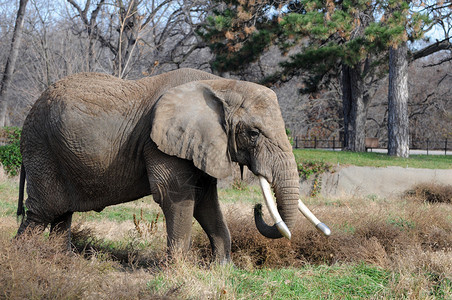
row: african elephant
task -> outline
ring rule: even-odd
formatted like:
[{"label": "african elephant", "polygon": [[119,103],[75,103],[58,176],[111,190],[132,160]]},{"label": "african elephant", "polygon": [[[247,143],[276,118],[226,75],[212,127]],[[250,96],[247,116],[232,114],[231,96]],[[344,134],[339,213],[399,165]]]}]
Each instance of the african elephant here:
[{"label": "african elephant", "polygon": [[[58,231],[66,232],[70,240],[70,225],[73,212],[100,211],[107,206],[134,200],[150,194],[163,210],[167,228],[167,242],[169,251],[189,248],[193,215],[209,237],[215,259],[220,262],[229,262],[231,247],[230,234],[220,209],[217,193],[217,179],[230,175],[233,162],[247,166],[263,183],[270,211],[277,224],[273,226],[266,225],[257,209],[255,214],[258,230],[265,236],[272,238],[289,237],[297,216],[297,206],[303,205],[299,200],[299,181],[295,159],[285,132],[285,128],[275,93],[266,87],[248,82],[224,79],[205,72],[191,69],[180,69],[168,73],[135,81],[124,80],[104,74],[84,73],[73,75],[56,82],[43,93],[33,106],[24,123],[21,141],[22,164],[18,215],[24,215],[23,190],[26,177],[28,197],[26,204],[28,209],[18,231],[18,236],[27,228],[51,226],[51,232]],[[277,210],[270,191],[268,185],[273,187],[277,201]]]}]

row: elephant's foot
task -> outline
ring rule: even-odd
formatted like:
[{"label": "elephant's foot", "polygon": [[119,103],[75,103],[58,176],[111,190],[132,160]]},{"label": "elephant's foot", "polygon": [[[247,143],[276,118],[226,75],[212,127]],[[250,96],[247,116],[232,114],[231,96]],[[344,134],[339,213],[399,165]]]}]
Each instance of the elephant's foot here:
[{"label": "elephant's foot", "polygon": [[211,239],[211,243],[212,251],[213,255],[212,262],[213,263],[221,265],[227,265],[231,263],[232,263],[231,256],[231,248],[230,243],[228,243],[229,239],[225,240],[221,239]]},{"label": "elephant's foot", "polygon": [[39,232],[43,232],[46,228],[48,224],[44,222],[40,222],[31,211],[27,211],[26,215],[22,220],[20,226],[16,235],[16,239],[25,233]]},{"label": "elephant's foot", "polygon": [[220,259],[215,257],[212,263],[217,264],[221,266],[227,266],[231,265],[234,266],[234,265],[230,257],[224,257]]}]

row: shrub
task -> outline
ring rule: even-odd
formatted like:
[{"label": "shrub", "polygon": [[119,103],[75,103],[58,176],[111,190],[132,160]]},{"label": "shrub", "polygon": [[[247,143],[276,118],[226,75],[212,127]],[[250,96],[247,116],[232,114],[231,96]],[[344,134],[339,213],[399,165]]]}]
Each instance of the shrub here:
[{"label": "shrub", "polygon": [[322,184],[321,179],[321,175],[324,173],[333,171],[333,166],[326,162],[322,161],[304,160],[297,164],[299,176],[304,180],[309,180],[310,176],[315,176],[312,182],[312,186],[310,194],[311,197],[315,197],[320,194]]},{"label": "shrub", "polygon": [[0,136],[1,136],[7,139],[7,145],[0,146],[0,161],[4,168],[7,173],[12,176],[16,176],[17,175],[22,162],[22,159],[20,151],[20,146],[21,128],[15,127],[5,127],[0,131]]},{"label": "shrub", "polygon": [[409,190],[405,193],[408,197],[416,199],[420,201],[432,203],[447,203],[452,204],[452,185],[443,185],[431,183],[432,184],[420,184],[414,187],[413,189]]},{"label": "shrub", "polygon": [[294,139],[292,135],[292,133],[290,129],[286,128],[286,134],[291,145],[293,146],[294,144]]},{"label": "shrub", "polygon": [[298,164],[298,171],[301,177],[305,180],[309,179],[312,175],[317,176],[315,175],[320,175],[326,172],[330,172],[333,170],[333,166],[327,162],[321,161],[306,160],[299,163]]},{"label": "shrub", "polygon": [[248,184],[244,181],[238,178],[235,178],[233,181],[231,188],[238,191],[245,191],[249,189],[249,188]]}]

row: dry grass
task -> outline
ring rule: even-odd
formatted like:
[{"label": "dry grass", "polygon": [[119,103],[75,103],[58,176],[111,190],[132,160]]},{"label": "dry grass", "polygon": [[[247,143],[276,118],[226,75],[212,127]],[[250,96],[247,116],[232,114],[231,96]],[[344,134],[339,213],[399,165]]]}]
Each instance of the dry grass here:
[{"label": "dry grass", "polygon": [[[233,242],[232,246],[234,263],[243,268],[256,267],[267,267],[272,268],[284,266],[300,267],[307,263],[312,264],[332,264],[340,262],[358,262],[363,261],[386,268],[391,266],[393,261],[406,251],[417,249],[427,252],[452,252],[452,206],[445,204],[421,204],[416,201],[389,201],[385,199],[370,200],[366,198],[356,199],[345,199],[309,205],[322,221],[329,225],[334,233],[329,237],[325,237],[321,234],[305,219],[300,217],[293,233],[291,242],[285,239],[275,240],[266,239],[257,232],[251,214],[251,206],[242,207],[238,204],[231,205],[226,213]],[[198,234],[194,240],[194,246],[200,249],[205,249],[204,253],[209,253],[209,246],[207,238],[202,234]]]},{"label": "dry grass", "polygon": [[155,299],[146,292],[146,282],[149,278],[145,271],[126,272],[120,268],[119,264],[110,259],[105,259],[100,255],[94,255],[87,259],[80,259],[79,254],[67,253],[62,250],[62,239],[58,237],[49,240],[44,238],[42,234],[29,233],[16,240],[11,240],[10,236],[0,235],[0,272],[1,276],[0,285],[0,298],[9,299]]},{"label": "dry grass", "polygon": [[432,183],[430,184],[420,184],[414,187],[413,189],[406,192],[406,197],[409,198],[418,200],[423,202],[436,203],[447,203],[452,204],[452,185],[441,185]]},{"label": "dry grass", "polygon": [[[392,271],[391,283],[394,294],[401,297],[414,298],[430,298],[438,292],[438,296],[452,294],[452,206],[444,203],[425,204],[415,200],[397,200],[357,198],[338,200],[331,202],[325,200],[309,205],[322,221],[330,226],[333,232],[330,237],[325,237],[301,216],[292,235],[292,240],[270,240],[262,237],[256,230],[251,217],[251,208],[229,207],[227,214],[233,242],[232,246],[234,263],[240,268],[251,271],[257,268],[273,268],[289,267],[302,268],[306,265],[332,265],[364,262]],[[202,234],[195,237],[194,245],[207,256],[209,245],[207,240]],[[247,209],[249,214],[243,214]]]},{"label": "dry grass", "polygon": [[139,251],[133,248],[132,243],[126,243],[124,247],[119,246],[109,248],[103,240],[95,238],[88,229],[74,228],[74,241],[84,247],[81,250],[77,248],[72,252],[65,251],[62,237],[47,238],[40,232],[27,233],[18,239],[11,239],[11,234],[0,233],[0,299],[218,299],[226,282],[230,268],[211,267],[205,262],[201,263],[195,250],[186,255],[176,254],[172,260],[168,260],[165,251]]},{"label": "dry grass", "polygon": [[271,240],[264,238],[257,232],[252,216],[252,203],[238,202],[224,204],[223,208],[232,236],[232,259],[237,269],[210,266],[210,246],[206,236],[197,223],[194,227],[192,252],[168,261],[166,254],[166,234],[163,222],[147,222],[140,216],[134,221],[116,222],[103,219],[90,221],[73,227],[74,254],[61,250],[61,238],[50,239],[41,234],[29,234],[18,240],[11,239],[17,227],[14,217],[2,216],[0,224],[0,299],[172,299],[226,299],[249,298],[239,292],[230,279],[238,274],[245,277],[261,269],[276,270],[287,267],[313,271],[310,266],[337,266],[363,263],[389,270],[390,297],[420,299],[446,298],[452,294],[452,205],[448,202],[430,202],[412,195],[402,199],[386,199],[377,197],[332,199],[306,199],[306,203],[320,219],[332,228],[332,235],[328,238],[321,235],[307,220],[300,216],[291,240]]}]

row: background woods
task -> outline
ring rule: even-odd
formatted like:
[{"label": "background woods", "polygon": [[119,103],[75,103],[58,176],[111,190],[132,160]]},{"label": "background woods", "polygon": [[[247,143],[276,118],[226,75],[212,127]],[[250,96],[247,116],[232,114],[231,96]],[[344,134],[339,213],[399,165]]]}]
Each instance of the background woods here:
[{"label": "background woods", "polygon": [[[406,141],[418,139],[443,139],[452,137],[452,77],[450,33],[451,1],[323,1],[215,1],[123,0],[12,1],[0,0],[0,69],[1,73],[0,114],[3,125],[21,125],[30,107],[44,89],[57,80],[72,73],[88,71],[104,72],[126,79],[133,79],[156,74],[183,67],[197,68],[225,76],[267,84],[277,92],[286,125],[294,135],[323,138],[345,136],[345,149],[363,152],[365,136],[393,141],[394,155],[406,156]],[[401,84],[390,74],[400,74],[407,84]],[[20,38],[20,15],[23,19],[23,32]],[[390,59],[389,53],[398,54],[398,60]]]}]

